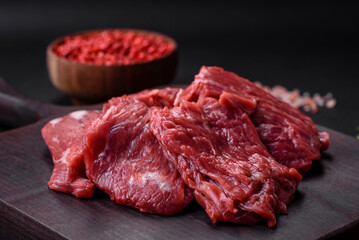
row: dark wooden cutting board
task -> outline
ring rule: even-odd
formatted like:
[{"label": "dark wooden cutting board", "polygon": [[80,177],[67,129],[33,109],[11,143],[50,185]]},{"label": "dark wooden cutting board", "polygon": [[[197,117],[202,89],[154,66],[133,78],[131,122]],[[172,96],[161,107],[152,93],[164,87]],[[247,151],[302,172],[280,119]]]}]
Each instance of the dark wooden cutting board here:
[{"label": "dark wooden cutting board", "polygon": [[182,212],[174,216],[164,216],[141,213],[137,210],[115,204],[104,194],[97,190],[93,199],[78,199],[73,196],[49,190],[47,186],[53,167],[51,156],[40,134],[40,129],[51,119],[81,108],[95,108],[100,106],[82,107],[62,107],[45,104],[23,98],[0,80],[0,120],[15,126],[28,125],[0,133],[0,238],[50,239],[191,239],[312,239],[351,236],[355,239],[359,226],[359,141],[354,138],[326,128],[318,126],[320,130],[329,132],[331,137],[330,147],[320,161],[316,161],[311,169],[304,177],[288,209],[289,214],[278,216],[277,227],[269,229],[264,222],[253,226],[224,223],[213,224],[203,209],[193,202]]}]

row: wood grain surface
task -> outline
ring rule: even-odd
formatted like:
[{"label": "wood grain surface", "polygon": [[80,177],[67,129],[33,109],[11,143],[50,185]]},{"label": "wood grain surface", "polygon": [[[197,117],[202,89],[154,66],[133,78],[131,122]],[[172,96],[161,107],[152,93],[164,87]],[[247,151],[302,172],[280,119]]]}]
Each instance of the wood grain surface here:
[{"label": "wood grain surface", "polygon": [[[277,226],[269,229],[264,222],[253,226],[249,226],[227,223],[221,223],[213,224],[203,209],[193,201],[183,212],[173,216],[164,216],[142,213],[134,209],[116,204],[100,191],[96,191],[93,199],[78,199],[73,196],[49,190],[47,184],[53,168],[51,156],[41,136],[40,129],[51,119],[78,109],[78,107],[59,107],[38,103],[36,107],[40,117],[34,123],[4,132],[0,133],[0,239],[7,239],[160,239],[299,239],[309,239],[347,237],[355,238],[359,224],[359,142],[354,138],[326,128],[318,126],[320,130],[328,131],[331,136],[331,143],[329,149],[323,156],[321,160],[314,162],[312,169],[306,174],[300,183],[294,199],[288,206],[288,215],[279,215],[277,219]],[[15,94],[0,84],[0,91]],[[28,102],[20,97],[20,102]]]}]

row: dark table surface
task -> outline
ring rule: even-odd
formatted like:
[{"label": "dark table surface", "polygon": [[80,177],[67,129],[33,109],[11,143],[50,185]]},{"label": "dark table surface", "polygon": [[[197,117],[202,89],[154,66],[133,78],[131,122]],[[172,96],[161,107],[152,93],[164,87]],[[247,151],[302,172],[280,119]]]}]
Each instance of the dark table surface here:
[{"label": "dark table surface", "polygon": [[[71,105],[68,97],[53,87],[47,74],[45,52],[47,45],[55,38],[74,32],[91,29],[106,28],[138,28],[158,31],[169,35],[177,40],[179,47],[179,69],[174,83],[189,83],[202,65],[218,65],[253,81],[259,81],[270,86],[279,84],[291,89],[297,88],[304,92],[324,94],[331,92],[338,101],[334,109],[320,109],[319,113],[311,115],[315,123],[352,136],[359,135],[359,23],[358,4],[327,4],[301,3],[296,4],[262,3],[243,4],[232,1],[135,1],[113,1],[0,1],[0,76],[21,93],[30,98],[53,104]],[[0,125],[0,130],[4,131],[8,127]]]}]

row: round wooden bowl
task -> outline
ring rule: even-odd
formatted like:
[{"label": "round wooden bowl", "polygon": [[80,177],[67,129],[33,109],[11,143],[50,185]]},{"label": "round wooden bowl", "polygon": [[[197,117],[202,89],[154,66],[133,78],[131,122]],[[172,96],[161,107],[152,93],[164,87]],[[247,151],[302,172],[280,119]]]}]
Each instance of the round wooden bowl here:
[{"label": "round wooden bowl", "polygon": [[[103,102],[113,97],[136,92],[151,87],[168,84],[172,82],[176,73],[178,62],[178,49],[175,40],[167,36],[156,32],[132,29],[105,29],[111,31],[115,30],[130,31],[152,35],[160,36],[174,45],[174,50],[168,55],[162,58],[156,59],[149,62],[126,65],[112,65],[110,66],[78,63],[59,56],[53,52],[53,47],[64,42],[64,37],[58,38],[48,45],[47,50],[47,66],[50,79],[56,88],[70,96],[74,104],[89,104]],[[95,30],[71,34],[72,35],[80,35],[89,34],[104,30]]]}]

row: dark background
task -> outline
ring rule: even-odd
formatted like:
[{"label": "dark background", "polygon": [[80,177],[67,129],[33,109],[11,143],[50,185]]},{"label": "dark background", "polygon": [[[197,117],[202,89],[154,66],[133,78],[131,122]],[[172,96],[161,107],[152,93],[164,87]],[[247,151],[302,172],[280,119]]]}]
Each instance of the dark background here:
[{"label": "dark background", "polygon": [[46,46],[55,38],[74,32],[91,29],[104,28],[138,28],[158,31],[170,35],[178,41],[180,55],[180,63],[175,83],[189,83],[202,65],[218,65],[253,81],[258,81],[271,86],[279,83],[290,89],[297,88],[304,92],[325,94],[331,91],[338,102],[334,109],[321,109],[319,113],[311,115],[316,123],[354,136],[358,133],[356,128],[359,124],[359,64],[359,39],[357,35],[359,28],[359,8],[357,4],[311,3],[237,3],[233,1],[132,1],[128,2],[116,1],[17,1],[5,2],[1,1],[0,6],[0,76],[25,96],[45,102],[59,104],[70,104],[68,97],[61,93],[52,86],[47,75],[45,54]]}]

